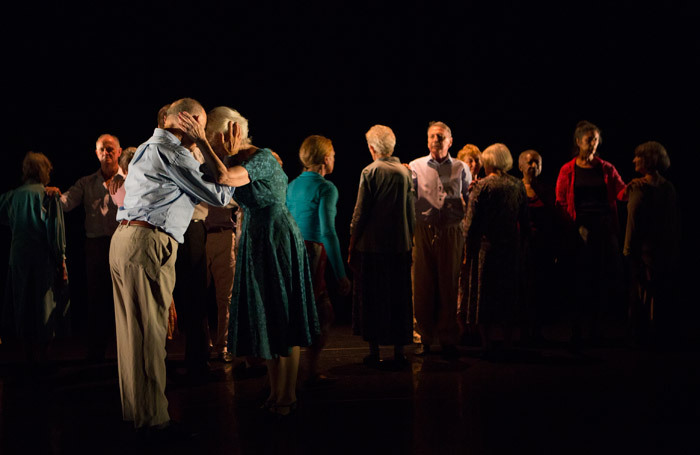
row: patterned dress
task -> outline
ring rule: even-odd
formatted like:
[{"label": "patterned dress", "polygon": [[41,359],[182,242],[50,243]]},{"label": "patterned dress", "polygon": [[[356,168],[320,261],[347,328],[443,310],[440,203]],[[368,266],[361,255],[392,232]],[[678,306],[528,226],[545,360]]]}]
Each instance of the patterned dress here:
[{"label": "patterned dress", "polygon": [[467,260],[471,269],[466,292],[468,300],[467,319],[470,323],[500,323],[513,316],[518,299],[520,269],[523,231],[529,231],[527,196],[523,182],[505,173],[504,175],[490,175],[478,181],[474,186],[469,198],[466,224],[467,228]]},{"label": "patterned dress", "polygon": [[308,346],[319,331],[318,317],[315,308],[310,268],[303,238],[285,203],[288,178],[276,160],[268,149],[259,149],[244,165],[252,182],[235,190],[234,198],[244,211],[230,311],[228,347],[234,356],[253,356],[267,359],[288,355],[292,346]]}]

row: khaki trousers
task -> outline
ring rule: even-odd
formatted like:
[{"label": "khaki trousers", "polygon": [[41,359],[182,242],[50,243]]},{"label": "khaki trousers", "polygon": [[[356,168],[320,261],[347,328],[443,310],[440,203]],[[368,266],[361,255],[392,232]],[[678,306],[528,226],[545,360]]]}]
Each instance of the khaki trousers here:
[{"label": "khaki trousers", "polygon": [[168,402],[165,396],[166,376],[165,363],[169,308],[175,283],[175,263],[178,245],[174,239],[161,231],[139,226],[120,225],[113,236],[110,247],[110,263],[115,309],[119,379],[123,414],[124,420],[133,421],[136,428],[159,425],[169,421]]},{"label": "khaki trousers", "polygon": [[456,316],[459,273],[464,245],[464,236],[460,223],[439,227],[416,223],[413,253],[413,283],[414,311],[417,324],[417,330],[421,337],[422,344],[431,345],[436,337],[442,346],[456,345],[458,335],[458,329]]},{"label": "khaki trousers", "polygon": [[206,250],[208,277],[207,287],[210,285],[209,281],[213,280],[217,307],[217,331],[210,331],[211,340],[215,352],[220,354],[226,351],[229,321],[229,308],[231,300],[235,269],[235,235],[232,229],[219,232],[207,233]]}]

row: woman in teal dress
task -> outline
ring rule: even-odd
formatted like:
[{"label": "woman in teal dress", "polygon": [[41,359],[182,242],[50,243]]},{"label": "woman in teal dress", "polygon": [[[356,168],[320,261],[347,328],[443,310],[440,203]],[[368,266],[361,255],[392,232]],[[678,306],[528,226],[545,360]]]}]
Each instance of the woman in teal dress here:
[{"label": "woman in teal dress", "polygon": [[58,287],[65,281],[65,235],[62,209],[57,195],[47,196],[46,189],[52,167],[47,157],[40,153],[28,152],[23,161],[23,185],[16,189],[0,195],[0,224],[9,225],[12,232],[12,241],[10,251],[5,303],[2,309],[2,340],[16,338],[22,345],[28,362],[45,361],[49,342],[54,338],[56,326],[60,319],[60,312],[57,308]]},{"label": "woman in teal dress", "polygon": [[[180,113],[180,126],[198,145],[217,183],[237,187],[233,197],[245,211],[239,244],[230,314],[228,347],[234,355],[266,358],[271,392],[264,405],[273,413],[286,416],[296,408],[296,387],[300,346],[309,346],[319,330],[309,265],[303,238],[285,203],[288,178],[269,149],[259,149],[249,144],[241,145],[245,140],[236,120],[241,115],[232,109],[221,107],[209,112],[206,132],[189,113]],[[226,164],[220,159],[228,156],[234,159]]]}]

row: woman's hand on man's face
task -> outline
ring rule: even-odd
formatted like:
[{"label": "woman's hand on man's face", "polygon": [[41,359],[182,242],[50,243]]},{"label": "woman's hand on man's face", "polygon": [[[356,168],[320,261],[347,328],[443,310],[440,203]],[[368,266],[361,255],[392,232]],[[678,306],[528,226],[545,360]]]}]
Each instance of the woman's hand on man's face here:
[{"label": "woman's hand on man's face", "polygon": [[204,127],[188,112],[180,112],[178,115],[178,127],[194,141],[205,140],[206,138]]}]

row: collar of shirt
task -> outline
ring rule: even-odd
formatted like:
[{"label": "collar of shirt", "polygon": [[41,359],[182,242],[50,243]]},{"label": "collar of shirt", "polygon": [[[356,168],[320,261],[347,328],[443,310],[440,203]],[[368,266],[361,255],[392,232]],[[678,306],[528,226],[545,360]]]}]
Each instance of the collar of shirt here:
[{"label": "collar of shirt", "polygon": [[451,165],[453,161],[453,159],[449,153],[448,154],[445,159],[441,162],[438,161],[433,158],[432,155],[429,155],[428,164],[432,167],[436,167],[447,164]]}]

